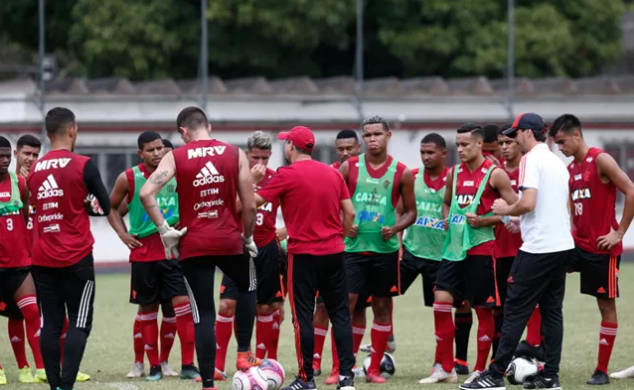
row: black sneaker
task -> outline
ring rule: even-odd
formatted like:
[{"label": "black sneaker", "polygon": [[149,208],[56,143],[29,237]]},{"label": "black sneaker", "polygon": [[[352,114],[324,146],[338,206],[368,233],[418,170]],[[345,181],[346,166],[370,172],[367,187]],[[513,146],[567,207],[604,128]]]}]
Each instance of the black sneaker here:
[{"label": "black sneaker", "polygon": [[506,389],[503,377],[494,375],[487,370],[483,372],[476,378],[472,382],[468,383],[463,383],[459,388],[463,390],[477,389],[500,390],[506,390]]},{"label": "black sneaker", "polygon": [[162,370],[160,365],[151,366],[149,375],[146,377],[146,381],[158,381],[162,379],[163,377]]},{"label": "black sneaker", "polygon": [[190,379],[197,380],[200,376],[199,370],[193,365],[183,365],[181,368],[180,378],[183,379]]},{"label": "black sneaker", "polygon": [[610,383],[609,378],[607,374],[599,370],[596,370],[592,376],[586,383],[589,385],[603,385],[608,384]]},{"label": "black sneaker", "polygon": [[457,374],[460,375],[468,375],[469,373],[469,367],[466,365],[455,363],[454,367]]},{"label": "black sneaker", "polygon": [[545,389],[560,390],[562,389],[559,381],[558,377],[545,377],[539,374],[527,378],[523,384],[523,389]]},{"label": "black sneaker", "polygon": [[312,379],[308,381],[303,381],[300,377],[296,377],[295,381],[293,382],[288,386],[283,388],[282,390],[316,390],[317,388],[315,384],[314,379]]},{"label": "black sneaker", "polygon": [[355,390],[354,383],[354,378],[351,376],[343,376],[341,377],[340,378],[339,383],[337,387],[337,390]]}]

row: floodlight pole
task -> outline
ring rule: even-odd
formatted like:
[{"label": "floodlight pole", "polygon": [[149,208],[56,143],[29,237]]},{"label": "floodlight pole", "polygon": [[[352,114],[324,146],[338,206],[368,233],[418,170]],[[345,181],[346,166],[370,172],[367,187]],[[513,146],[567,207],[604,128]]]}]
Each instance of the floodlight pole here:
[{"label": "floodlight pole", "polygon": [[201,57],[200,61],[201,71],[200,101],[201,107],[205,113],[207,110],[207,101],[208,79],[208,45],[207,22],[207,0],[201,0]]},{"label": "floodlight pole", "polygon": [[363,23],[363,14],[364,0],[356,0],[356,45],[355,68],[355,84],[356,106],[359,117],[359,121],[363,121],[362,95],[363,97],[363,80],[364,58],[363,53],[364,47],[363,40],[364,42]]},{"label": "floodlight pole", "polygon": [[45,113],[45,92],[44,67],[45,45],[45,17],[44,13],[45,5],[45,0],[38,0],[38,82],[40,95],[39,96],[39,107],[42,117],[41,138],[43,153],[46,149],[46,135],[44,119]]},{"label": "floodlight pole", "polygon": [[514,4],[515,0],[508,0],[508,29],[507,52],[506,77],[507,79],[507,96],[506,107],[509,118],[512,120],[514,115],[514,98],[515,93],[514,88],[515,88],[514,51]]}]

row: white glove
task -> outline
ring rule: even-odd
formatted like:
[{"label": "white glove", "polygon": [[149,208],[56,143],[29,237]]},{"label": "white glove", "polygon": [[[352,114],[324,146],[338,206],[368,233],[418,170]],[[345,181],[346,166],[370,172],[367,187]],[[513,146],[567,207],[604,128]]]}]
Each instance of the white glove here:
[{"label": "white glove", "polygon": [[251,258],[255,258],[256,257],[258,253],[258,249],[254,241],[252,236],[248,236],[250,237],[244,237],[244,245],[248,253]]},{"label": "white glove", "polygon": [[167,221],[164,221],[163,224],[157,227],[162,242],[165,250],[166,259],[177,259],[179,256],[179,252],[178,248],[180,239],[187,231],[187,226],[180,230],[170,227]]},{"label": "white glove", "polygon": [[96,197],[92,194],[88,194],[84,200],[85,207],[87,211],[90,216],[103,216],[104,212],[99,203],[99,202]]}]

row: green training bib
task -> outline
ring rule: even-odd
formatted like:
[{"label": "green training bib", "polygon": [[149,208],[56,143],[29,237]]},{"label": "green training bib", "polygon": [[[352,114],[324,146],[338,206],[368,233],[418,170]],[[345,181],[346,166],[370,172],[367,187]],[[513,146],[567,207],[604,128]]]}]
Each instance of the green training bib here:
[{"label": "green training bib", "polygon": [[418,174],[419,178],[415,182],[415,195],[417,207],[417,217],[414,223],[405,230],[403,243],[410,253],[417,257],[432,260],[441,260],[446,233],[444,229],[444,224],[442,212],[442,208],[446,187],[436,190],[429,188],[424,179],[424,170],[422,167]]},{"label": "green training bib", "polygon": [[364,154],[360,154],[358,161],[358,175],[357,184],[352,199],[356,214],[354,223],[360,228],[355,238],[345,238],[346,252],[362,252],[391,253],[399,250],[399,241],[396,235],[385,241],[381,235],[381,228],[385,226],[392,226],[396,220],[396,213],[392,203],[392,192],[397,165],[397,160],[393,160],[384,175],[380,178],[372,178],[367,171]]},{"label": "green training bib", "polygon": [[468,250],[482,243],[489,241],[494,240],[494,233],[493,226],[488,226],[476,228],[472,228],[467,222],[466,213],[475,213],[480,202],[481,197],[486,187],[490,175],[494,168],[494,166],[489,167],[485,176],[479,185],[478,189],[474,198],[470,204],[463,208],[459,207],[456,197],[457,180],[459,165],[455,165],[454,169],[452,191],[452,198],[448,218],[449,226],[442,253],[442,258],[447,260],[456,261],[460,261],[464,259]]},{"label": "green training bib", "polygon": [[[139,192],[147,180],[138,165],[132,168],[134,179],[134,193],[131,201],[128,207],[129,208],[130,234],[140,238],[143,238],[158,232],[156,227],[145,210],[140,200]],[[176,181],[173,177],[160,191],[156,196],[156,200],[163,215],[171,227],[179,222],[178,205],[178,197],[176,191]]]},{"label": "green training bib", "polygon": [[23,203],[21,199],[18,182],[18,175],[14,172],[9,172],[9,176],[11,192],[10,199],[5,202],[0,202],[0,215],[3,215],[13,213],[23,208]]}]

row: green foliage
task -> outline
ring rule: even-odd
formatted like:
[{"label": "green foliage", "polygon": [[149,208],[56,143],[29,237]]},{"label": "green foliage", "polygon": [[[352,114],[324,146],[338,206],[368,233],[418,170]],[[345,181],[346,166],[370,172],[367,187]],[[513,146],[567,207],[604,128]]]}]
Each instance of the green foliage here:
[{"label": "green foliage", "polygon": [[[166,77],[195,78],[199,71],[200,0],[49,0],[46,5],[47,51],[56,53],[62,73],[90,77],[121,76],[139,79]],[[209,70],[225,78],[260,75],[271,77],[302,75],[319,77],[352,73],[355,48],[355,0],[209,0],[208,18],[209,36]],[[366,77],[435,75],[458,77],[484,74],[490,77],[502,77],[505,71],[508,26],[506,0],[365,0],[364,19]],[[533,77],[564,76],[576,77],[597,74],[620,56],[622,51],[620,21],[626,7],[623,0],[516,0],[515,23],[515,54],[517,75]],[[34,60],[37,53],[37,0],[3,1],[0,10],[0,40],[10,58]]]},{"label": "green foliage", "polygon": [[316,76],[323,74],[323,67],[311,56],[316,49],[327,47],[337,50],[344,50],[352,44],[351,36],[347,32],[348,27],[354,20],[354,2],[337,0],[287,0],[283,1],[271,0],[215,0],[210,2],[208,14],[210,25],[210,41],[212,70],[224,74],[235,75],[264,74],[274,77],[288,75],[306,74]]},{"label": "green foliage", "polygon": [[[145,1],[141,0],[111,0],[105,1],[79,0],[73,9],[73,18],[77,21],[71,27],[69,44],[81,64],[80,72],[94,77],[115,75],[136,79],[149,78],[173,77],[179,51],[187,52],[184,44],[189,37],[182,33],[191,31],[181,25],[183,9],[178,0]],[[189,63],[195,70],[197,62]]]}]

